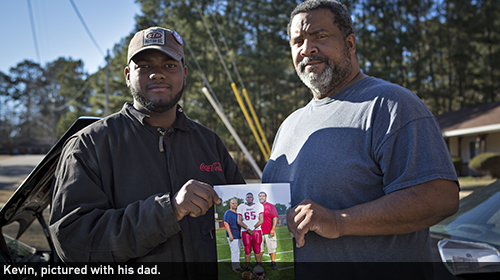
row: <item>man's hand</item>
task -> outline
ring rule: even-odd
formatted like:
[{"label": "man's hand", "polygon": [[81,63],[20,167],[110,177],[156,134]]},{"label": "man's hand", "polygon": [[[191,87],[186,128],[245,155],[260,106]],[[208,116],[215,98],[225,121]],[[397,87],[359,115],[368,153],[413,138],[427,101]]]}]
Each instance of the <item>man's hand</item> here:
[{"label": "man's hand", "polygon": [[307,232],[312,231],[323,237],[332,239],[340,236],[337,228],[334,210],[328,209],[309,199],[308,198],[287,212],[287,220],[288,228],[293,237],[295,237],[297,247],[302,247],[305,243],[304,237]]},{"label": "man's hand", "polygon": [[188,214],[192,217],[198,217],[203,215],[211,208],[213,204],[220,204],[220,198],[211,186],[206,183],[194,180],[190,180],[183,185],[183,186],[174,196],[172,200],[172,208],[178,221]]},{"label": "man's hand", "polygon": [[275,229],[271,229],[270,232],[270,237],[274,237],[275,235]]},{"label": "man's hand", "polygon": [[404,234],[426,229],[458,211],[459,203],[458,187],[456,182],[443,179],[437,179],[410,187],[395,191],[369,202],[360,204],[344,209],[334,210],[328,209],[311,200],[305,200],[287,212],[287,219],[289,231],[296,238],[297,248],[305,244],[304,236],[307,232],[312,231],[325,238],[333,239],[344,235],[363,236],[386,235]]}]

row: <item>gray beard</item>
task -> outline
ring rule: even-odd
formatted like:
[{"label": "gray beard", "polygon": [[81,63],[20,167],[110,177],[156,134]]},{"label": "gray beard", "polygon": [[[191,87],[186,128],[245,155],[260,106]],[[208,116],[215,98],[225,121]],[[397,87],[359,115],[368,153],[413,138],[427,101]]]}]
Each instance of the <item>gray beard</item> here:
[{"label": "gray beard", "polygon": [[[298,76],[302,81],[313,93],[319,99],[329,96],[329,93],[336,88],[338,88],[352,72],[352,61],[347,49],[344,53],[344,60],[339,64],[335,64],[334,62],[323,56],[312,56],[304,58],[298,65]],[[322,72],[318,73],[313,72],[307,73],[305,71],[305,64],[311,61],[321,61],[326,63],[325,68]]]},{"label": "gray beard", "polygon": [[137,102],[149,112],[158,113],[162,113],[167,111],[173,108],[178,103],[181,98],[184,91],[184,84],[179,92],[175,94],[173,99],[169,101],[163,101],[153,102],[147,98],[138,91],[131,87],[130,90],[133,97]]}]

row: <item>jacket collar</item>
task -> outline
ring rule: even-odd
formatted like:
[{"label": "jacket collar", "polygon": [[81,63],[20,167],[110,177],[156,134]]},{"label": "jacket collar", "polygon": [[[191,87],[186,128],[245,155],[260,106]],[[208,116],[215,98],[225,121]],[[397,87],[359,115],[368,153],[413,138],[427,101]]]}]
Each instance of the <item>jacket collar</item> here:
[{"label": "jacket collar", "polygon": [[[193,121],[188,118],[184,113],[183,108],[177,103],[176,117],[176,121],[172,126],[172,128],[181,130],[188,131],[195,128]],[[132,117],[138,121],[144,126],[150,126],[144,120],[150,116],[141,112],[134,108],[132,103],[126,102],[121,110],[127,115]]]}]

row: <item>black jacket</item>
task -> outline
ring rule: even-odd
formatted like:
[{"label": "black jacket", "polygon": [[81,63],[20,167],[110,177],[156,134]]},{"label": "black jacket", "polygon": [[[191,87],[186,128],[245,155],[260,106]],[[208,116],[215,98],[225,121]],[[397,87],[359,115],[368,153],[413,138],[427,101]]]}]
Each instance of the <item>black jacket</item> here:
[{"label": "black jacket", "polygon": [[147,125],[144,120],[147,116],[135,110],[131,104],[125,104],[122,110],[89,126],[69,139],[65,145],[55,176],[51,211],[50,228],[58,255],[66,262],[127,262],[131,261],[168,262],[217,262],[214,212],[213,208],[201,217],[195,218],[188,216],[177,222],[169,201],[190,178],[214,185],[244,183],[243,177],[218,136],[207,128],[187,118],[179,105],[176,122],[168,131]]}]

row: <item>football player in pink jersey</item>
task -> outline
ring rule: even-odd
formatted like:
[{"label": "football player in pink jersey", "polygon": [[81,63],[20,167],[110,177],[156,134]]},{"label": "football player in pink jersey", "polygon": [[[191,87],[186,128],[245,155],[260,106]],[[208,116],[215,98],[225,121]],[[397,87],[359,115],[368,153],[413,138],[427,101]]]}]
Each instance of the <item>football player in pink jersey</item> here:
[{"label": "football player in pink jersey", "polygon": [[276,239],[276,229],[278,218],[278,214],[275,206],[267,201],[267,195],[263,190],[259,194],[259,202],[263,205],[264,209],[264,221],[261,228],[263,236],[263,241],[261,244],[261,257],[264,252],[264,246],[266,246],[271,259],[271,267],[273,270],[277,270],[276,259],[277,237]]}]

